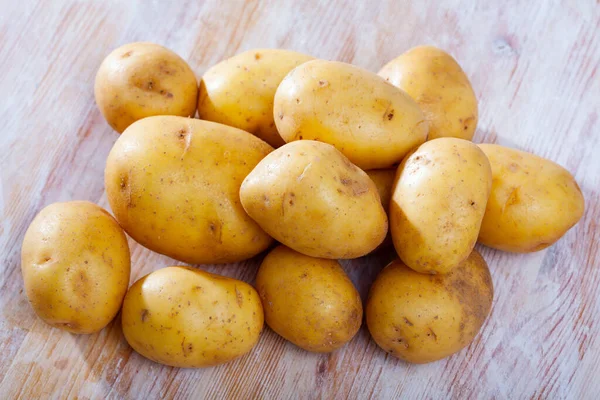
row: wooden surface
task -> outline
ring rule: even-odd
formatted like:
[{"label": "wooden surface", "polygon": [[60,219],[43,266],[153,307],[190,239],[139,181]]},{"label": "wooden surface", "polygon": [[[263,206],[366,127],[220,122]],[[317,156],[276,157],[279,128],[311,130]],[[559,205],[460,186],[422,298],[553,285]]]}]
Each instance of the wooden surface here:
[{"label": "wooden surface", "polygon": [[[176,2],[0,0],[0,44],[1,197],[0,346],[0,398],[195,398],[396,398],[597,398],[600,393],[600,125],[597,118],[600,106],[600,5],[594,0],[533,1],[444,2],[377,1],[343,5],[341,1],[305,2],[180,1]],[[387,355],[373,343],[364,325],[350,345],[330,355],[302,352],[266,328],[257,347],[247,356],[223,366],[200,370],[175,369],[150,362],[130,350],[116,321],[96,335],[76,336],[48,327],[35,316],[24,294],[19,262],[21,241],[29,222],[43,206],[56,201],[86,199],[107,207],[103,184],[104,161],[117,136],[104,121],[93,102],[93,75],[106,53],[123,43],[144,40],[165,44],[187,59],[199,76],[211,65],[240,51],[256,47],[280,47],[306,52],[322,58],[341,60],[377,71],[384,63],[416,44],[435,44],[451,52],[466,70],[480,99],[480,121],[475,140],[506,144],[533,152],[562,164],[575,175],[586,197],[586,212],[581,222],[552,248],[526,256],[481,249],[492,271],[496,292],[492,314],[474,343],[454,357],[427,365],[409,365]],[[374,277],[392,255],[385,252],[343,264],[364,296]],[[132,243],[132,281],[157,268],[177,263]],[[239,265],[209,266],[209,270],[253,282],[259,258]]]}]

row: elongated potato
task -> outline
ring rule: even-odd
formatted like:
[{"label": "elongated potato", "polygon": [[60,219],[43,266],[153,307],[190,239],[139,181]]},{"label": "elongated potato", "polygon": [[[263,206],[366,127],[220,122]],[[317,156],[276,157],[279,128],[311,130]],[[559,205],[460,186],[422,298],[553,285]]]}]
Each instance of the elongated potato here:
[{"label": "elongated potato", "polygon": [[105,58],[97,72],[94,89],[96,102],[101,112],[112,128],[121,133],[135,121],[152,115],[176,115],[186,117],[195,115],[198,87],[195,74],[184,60],[175,53],[165,47],[152,43],[139,42],[127,44],[116,49]]},{"label": "elongated potato", "polygon": [[338,261],[307,256],[297,252],[281,244],[269,253],[261,265],[256,278],[256,286],[264,307],[265,319],[270,328],[283,337],[298,346],[308,351],[319,352],[331,352],[341,347],[351,340],[360,328],[362,320],[362,305],[359,293],[340,265]]},{"label": "elongated potato", "polygon": [[466,140],[453,138],[440,138],[428,142],[422,145],[402,162],[397,171],[397,180],[390,205],[390,228],[397,253],[406,265],[418,272],[435,274],[448,272],[467,258],[471,252],[476,242],[490,192],[492,182],[491,169],[485,154],[474,144]]},{"label": "elongated potato", "polygon": [[321,60],[313,60],[300,65],[287,75],[280,85],[275,95],[274,112],[276,126],[283,139],[287,142],[304,139],[321,141],[333,145],[355,164],[363,169],[388,168],[401,161],[407,152],[427,139],[428,125],[423,114],[416,103],[405,93],[371,72],[345,63]]},{"label": "elongated potato", "polygon": [[279,147],[285,143],[277,131],[273,117],[273,108],[274,96],[277,88],[286,75],[295,67],[314,58],[298,52],[280,49],[254,49],[242,53],[223,61],[209,69],[202,78],[199,91],[198,110],[200,118],[235,127],[249,132],[262,139],[274,147]]},{"label": "elongated potato", "polygon": [[434,276],[415,272],[399,260],[395,260],[382,270],[371,287],[365,310],[367,323],[370,333],[377,344],[391,355],[412,363],[427,363],[447,357],[459,351],[470,344],[481,328],[491,310],[493,298],[493,286],[489,270],[485,261],[477,251],[473,251],[467,259],[447,274]]},{"label": "elongated potato", "polygon": [[122,325],[124,336],[133,349],[148,359],[171,366],[189,368],[207,367],[228,362],[249,352],[258,341],[263,325],[263,312],[260,300],[254,288],[244,282],[192,268],[180,266],[172,266],[155,271],[138,280],[128,291],[123,304],[122,315]]},{"label": "elongated potato", "polygon": [[493,179],[492,189],[479,234],[479,241],[487,246],[506,251],[517,252],[531,252],[543,249],[553,244],[578,222],[584,212],[584,198],[574,178],[567,170],[551,161],[529,153],[493,144],[479,144],[491,163]]},{"label": "elongated potato", "polygon": [[367,174],[354,165],[330,144],[313,141],[303,140],[286,144],[265,157],[246,178],[240,187],[240,199],[245,210],[261,227],[278,241],[299,252],[314,257],[334,259],[360,257],[375,249],[383,240],[387,232],[387,218],[374,183]]},{"label": "elongated potato", "polygon": [[475,132],[478,120],[478,109],[477,100],[469,80],[460,66],[452,56],[440,49],[430,46],[419,46],[409,50],[387,64],[379,71],[379,75],[406,92],[416,101],[421,108],[429,124],[429,140],[441,137],[453,137],[471,140]]},{"label": "elongated potato", "polygon": [[105,184],[109,202],[117,220],[132,238],[149,249],[189,263],[222,263],[238,261],[252,257],[267,248],[273,240],[244,212],[239,199],[239,188],[244,178],[272,149],[269,145],[249,133],[217,123],[173,116],[156,116],[143,119],[131,125],[119,138],[108,156],[105,174]]},{"label": "elongated potato", "polygon": [[97,332],[110,323],[119,311],[129,283],[130,269],[130,252],[125,234],[113,217],[103,209],[95,204],[85,201],[72,201],[52,204],[44,208],[35,218],[27,230],[23,242],[21,258],[21,264],[26,294],[36,314],[47,323],[52,326],[75,333],[83,334]]}]

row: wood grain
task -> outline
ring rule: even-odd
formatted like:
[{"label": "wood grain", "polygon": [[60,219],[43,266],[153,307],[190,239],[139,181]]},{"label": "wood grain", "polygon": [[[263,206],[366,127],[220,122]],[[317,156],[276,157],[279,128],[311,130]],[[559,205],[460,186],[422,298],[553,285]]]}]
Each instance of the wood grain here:
[{"label": "wood grain", "polygon": [[[207,1],[153,2],[0,0],[0,94],[0,120],[3,126],[0,143],[2,153],[0,246],[3,259],[0,275],[0,398],[395,398],[597,398],[600,388],[600,127],[598,121],[600,90],[600,7],[597,1],[456,1],[436,2],[389,1],[347,3],[340,1]],[[55,201],[86,199],[107,207],[103,184],[104,161],[117,136],[102,119],[93,101],[93,75],[104,56],[120,44],[143,40],[165,44],[187,59],[199,76],[211,65],[240,51],[256,47],[281,47],[353,63],[374,71],[413,45],[433,44],[450,51],[469,75],[480,101],[480,121],[475,140],[505,144],[533,152],[562,164],[575,175],[587,199],[584,219],[552,248],[526,256],[481,249],[493,272],[496,294],[491,317],[470,347],[446,360],[426,365],[410,365],[392,358],[375,345],[364,326],[349,346],[329,355],[311,354],[294,347],[266,328],[257,347],[248,355],[230,364],[202,370],[175,369],[147,361],[131,350],[123,338],[118,320],[96,335],[76,336],[48,327],[35,316],[24,294],[19,262],[21,240],[30,221],[43,206]],[[393,255],[383,250],[375,255],[343,263],[364,296],[376,274]],[[132,243],[133,280],[155,269],[178,263]],[[252,282],[261,257],[236,265],[205,267],[209,270]]]}]

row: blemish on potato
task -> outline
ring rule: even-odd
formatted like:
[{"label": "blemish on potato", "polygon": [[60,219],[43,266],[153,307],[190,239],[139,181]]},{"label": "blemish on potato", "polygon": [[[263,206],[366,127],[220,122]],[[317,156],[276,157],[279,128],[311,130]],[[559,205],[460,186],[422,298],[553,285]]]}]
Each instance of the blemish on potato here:
[{"label": "blemish on potato", "polygon": [[403,318],[405,323],[409,326],[414,326],[414,325],[408,318],[404,317]]},{"label": "blemish on potato", "polygon": [[237,286],[233,287],[235,288],[236,297],[236,301],[239,307],[241,308],[243,304],[243,297],[242,293],[238,290]]},{"label": "blemish on potato", "polygon": [[142,309],[140,314],[142,324],[143,323],[144,323],[147,318],[148,317],[150,313],[148,309]]}]

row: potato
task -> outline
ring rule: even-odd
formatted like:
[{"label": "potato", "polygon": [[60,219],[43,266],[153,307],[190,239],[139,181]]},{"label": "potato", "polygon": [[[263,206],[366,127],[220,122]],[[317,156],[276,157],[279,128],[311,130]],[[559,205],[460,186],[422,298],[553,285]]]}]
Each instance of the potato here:
[{"label": "potato", "polygon": [[249,132],[262,139],[274,147],[279,147],[285,143],[277,131],[273,117],[273,108],[274,96],[277,88],[285,76],[295,67],[305,62],[313,59],[313,57],[292,51],[276,49],[256,49],[241,53],[218,64],[209,69],[202,78],[200,85],[198,104],[199,118],[232,126]]},{"label": "potato", "polygon": [[381,169],[379,170],[371,170],[365,171],[367,174],[375,184],[379,195],[381,200],[382,205],[386,211],[389,209],[389,206],[392,195],[392,191],[395,179],[396,169]]},{"label": "potato", "polygon": [[301,253],[315,257],[332,259],[357,257],[367,254],[382,242],[387,232],[387,216],[380,202],[376,187],[369,177],[332,146],[324,143],[306,140],[286,144],[265,157],[245,179],[240,187],[240,200],[245,210],[264,230],[281,243]]},{"label": "potato", "polygon": [[368,328],[375,342],[384,350],[396,357],[412,363],[426,363],[438,360],[455,353],[470,344],[479,331],[490,311],[493,298],[493,286],[489,270],[485,261],[477,251],[473,250],[470,257],[446,275],[430,275],[417,273],[398,260],[392,261],[377,277],[370,290],[365,311]]},{"label": "potato", "polygon": [[230,361],[249,352],[258,341],[263,325],[263,312],[259,297],[253,287],[241,281],[182,266],[172,266],[152,272],[134,283],[127,293],[123,304],[122,315],[122,329],[127,342],[139,353],[148,359],[170,366],[192,368],[212,366]]},{"label": "potato", "polygon": [[242,181],[258,162],[272,150],[269,145],[249,133],[217,123],[175,116],[154,116],[135,122],[119,138],[108,156],[105,174],[105,185],[109,202],[117,220],[132,238],[149,249],[188,263],[223,263],[239,261],[252,257],[268,247],[273,241],[244,211],[239,200],[239,189]]},{"label": "potato", "polygon": [[36,314],[47,323],[54,327],[80,334],[97,332],[110,323],[118,312],[128,287],[130,272],[130,253],[126,237],[122,229],[110,214],[100,207],[87,201],[72,201],[52,204],[44,208],[34,219],[26,232],[22,246],[21,265],[26,294]]},{"label": "potato", "polygon": [[140,42],[127,44],[116,49],[105,58],[97,72],[94,89],[96,102],[102,114],[113,129],[120,133],[134,122],[145,117],[156,115],[194,116],[196,111],[197,93],[197,81],[194,73],[185,61],[172,51],[157,44]]},{"label": "potato", "polygon": [[261,265],[256,278],[256,286],[264,308],[266,322],[275,332],[296,345],[308,351],[317,352],[331,352],[341,347],[352,339],[360,327],[362,320],[362,303],[358,292],[338,262],[334,260],[306,256],[282,245],[269,252]]},{"label": "potato", "polygon": [[399,256],[406,265],[418,272],[427,273],[447,273],[468,257],[476,242],[490,192],[492,181],[490,165],[484,153],[474,144],[466,140],[453,138],[440,138],[425,143],[403,161],[397,172],[397,181],[390,205],[390,228],[395,248]]},{"label": "potato", "polygon": [[551,161],[529,153],[493,144],[479,145],[490,161],[493,179],[492,189],[480,230],[479,241],[489,247],[512,252],[534,252],[545,248],[553,244],[578,222],[584,212],[584,198],[573,176],[565,169]]},{"label": "potato", "polygon": [[423,114],[416,103],[405,93],[371,72],[345,63],[321,60],[313,60],[300,65],[289,73],[279,86],[275,95],[274,108],[275,123],[283,139],[287,142],[303,139],[316,140],[332,144],[358,166],[363,169],[375,169],[388,168],[401,161],[404,155],[412,148],[424,142],[427,136],[428,125]]},{"label": "potato", "polygon": [[406,92],[419,104],[429,124],[429,140],[441,137],[453,137],[471,140],[474,134],[478,120],[478,107],[476,97],[469,80],[460,66],[451,55],[433,46],[420,46],[411,49],[388,63],[379,71],[379,75]]}]

